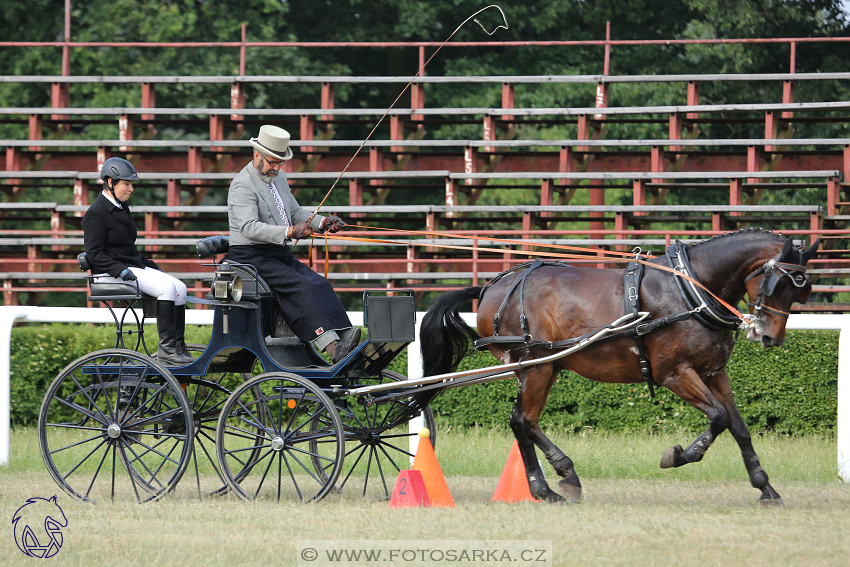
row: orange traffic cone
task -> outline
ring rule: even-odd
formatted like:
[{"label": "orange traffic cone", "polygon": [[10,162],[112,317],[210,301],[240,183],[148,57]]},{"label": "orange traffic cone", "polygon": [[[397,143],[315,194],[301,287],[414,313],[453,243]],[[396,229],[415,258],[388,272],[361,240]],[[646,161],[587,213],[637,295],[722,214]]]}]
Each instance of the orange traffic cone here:
[{"label": "orange traffic cone", "polygon": [[426,427],[418,432],[421,438],[415,456],[413,470],[420,470],[432,507],[456,507],[429,439],[430,433]]},{"label": "orange traffic cone", "polygon": [[428,507],[431,505],[429,497],[420,471],[416,470],[401,470],[390,501],[390,508],[413,507],[417,507],[421,506]]},{"label": "orange traffic cone", "polygon": [[522,458],[519,451],[518,442],[515,441],[512,448],[491,501],[517,502],[526,501],[536,501],[531,494]]}]

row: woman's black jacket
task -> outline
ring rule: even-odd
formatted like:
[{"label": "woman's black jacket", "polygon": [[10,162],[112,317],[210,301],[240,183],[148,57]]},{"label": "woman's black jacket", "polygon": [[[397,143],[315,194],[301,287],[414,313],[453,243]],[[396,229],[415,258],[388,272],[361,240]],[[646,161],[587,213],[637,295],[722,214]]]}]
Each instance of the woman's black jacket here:
[{"label": "woman's black jacket", "polygon": [[84,244],[88,259],[92,267],[92,274],[108,273],[111,277],[117,277],[125,268],[132,267],[159,269],[158,265],[144,256],[136,249],[135,242],[137,235],[137,228],[131,217],[128,205],[124,203],[120,209],[114,205],[101,193],[85,214],[82,221],[84,233]]}]

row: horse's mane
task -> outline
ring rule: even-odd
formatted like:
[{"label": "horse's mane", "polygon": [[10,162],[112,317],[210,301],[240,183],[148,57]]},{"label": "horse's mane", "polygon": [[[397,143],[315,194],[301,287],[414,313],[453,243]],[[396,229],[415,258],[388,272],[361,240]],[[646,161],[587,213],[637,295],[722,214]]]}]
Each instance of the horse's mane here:
[{"label": "horse's mane", "polygon": [[758,234],[767,236],[779,241],[785,238],[780,233],[776,233],[770,230],[757,227],[748,227],[737,231],[727,232],[689,246],[691,249],[726,238],[750,234]]}]

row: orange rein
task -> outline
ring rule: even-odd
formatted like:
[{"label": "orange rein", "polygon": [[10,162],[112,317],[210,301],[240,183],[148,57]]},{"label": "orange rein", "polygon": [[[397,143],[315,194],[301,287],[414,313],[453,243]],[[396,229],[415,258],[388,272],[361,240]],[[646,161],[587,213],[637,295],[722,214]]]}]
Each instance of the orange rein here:
[{"label": "orange rein", "polygon": [[[621,262],[626,263],[634,261],[643,265],[656,269],[669,272],[690,282],[702,289],[737,317],[743,320],[743,314],[727,302],[717,296],[698,281],[672,268],[651,263],[644,260],[636,260],[636,254],[616,251],[597,251],[606,255],[621,256],[627,256],[627,258],[604,258],[609,262]],[[510,250],[430,243],[418,245],[445,249],[494,252],[506,254],[513,254],[564,259],[588,259],[587,255],[532,251]],[[366,230],[379,230],[429,236],[439,236],[451,238],[464,238],[476,241],[484,240],[492,242],[528,246],[529,242],[520,240],[502,239],[489,237],[463,236],[447,233],[427,231],[416,231],[359,225],[347,225],[351,227]],[[329,261],[328,246],[328,240],[342,240],[403,245],[411,244],[392,240],[346,236],[337,236],[326,233],[319,235],[314,235],[314,238],[324,238],[326,255],[324,273],[327,278]],[[590,252],[589,248],[553,244],[549,244],[544,247],[557,249]],[[649,255],[644,255],[645,258],[655,258]],[[312,243],[310,258],[312,262]]]}]

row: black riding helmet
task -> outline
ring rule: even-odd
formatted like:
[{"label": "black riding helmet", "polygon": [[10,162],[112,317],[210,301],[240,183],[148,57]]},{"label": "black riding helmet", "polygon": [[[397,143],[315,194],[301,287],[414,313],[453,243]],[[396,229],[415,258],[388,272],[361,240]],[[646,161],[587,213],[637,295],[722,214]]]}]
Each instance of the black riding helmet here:
[{"label": "black riding helmet", "polygon": [[[100,177],[103,181],[105,186],[109,189],[116,201],[118,201],[113,187],[117,180],[124,180],[134,182],[140,181],[135,167],[130,162],[124,159],[116,157],[112,157],[104,163],[100,173]],[[107,182],[107,179],[113,179],[112,186]]]}]

